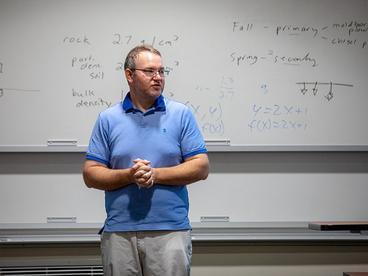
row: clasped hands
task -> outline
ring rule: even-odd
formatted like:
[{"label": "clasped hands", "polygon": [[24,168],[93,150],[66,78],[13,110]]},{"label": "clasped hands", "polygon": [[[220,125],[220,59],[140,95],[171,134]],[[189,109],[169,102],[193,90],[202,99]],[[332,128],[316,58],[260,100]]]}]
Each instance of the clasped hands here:
[{"label": "clasped hands", "polygon": [[140,159],[136,159],[133,161],[133,165],[131,168],[131,175],[133,182],[137,184],[139,188],[149,188],[153,186],[155,181],[154,169],[151,166],[151,162],[147,160]]}]

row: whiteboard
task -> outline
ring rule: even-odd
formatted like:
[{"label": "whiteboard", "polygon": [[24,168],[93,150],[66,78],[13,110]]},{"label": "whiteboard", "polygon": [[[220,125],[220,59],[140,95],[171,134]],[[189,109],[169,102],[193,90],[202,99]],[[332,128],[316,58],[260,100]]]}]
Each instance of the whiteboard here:
[{"label": "whiteboard", "polygon": [[[228,217],[230,222],[252,222],[335,221],[368,221],[368,206],[367,196],[368,190],[368,153],[334,152],[303,152],[299,153],[239,152],[216,153],[212,152],[209,154],[210,164],[210,173],[208,179],[188,186],[190,204],[189,217],[192,222],[200,222],[202,217],[214,218]],[[47,223],[49,218],[75,218],[77,223],[97,223],[102,224],[106,217],[104,206],[104,191],[86,188],[81,172],[84,160],[84,153],[0,153],[0,224],[13,223]]]},{"label": "whiteboard", "polygon": [[164,95],[187,105],[193,112],[208,144],[225,145],[224,150],[236,147],[290,146],[353,147],[366,150],[368,144],[367,109],[368,95],[368,0],[280,0],[150,1],[92,1],[0,0],[0,150],[28,150],[44,148],[51,151],[58,147],[62,150],[66,147],[85,148],[98,113],[121,100],[128,90],[122,69],[122,64],[127,53],[132,47],[142,43],[152,44],[161,51],[168,72]]}]

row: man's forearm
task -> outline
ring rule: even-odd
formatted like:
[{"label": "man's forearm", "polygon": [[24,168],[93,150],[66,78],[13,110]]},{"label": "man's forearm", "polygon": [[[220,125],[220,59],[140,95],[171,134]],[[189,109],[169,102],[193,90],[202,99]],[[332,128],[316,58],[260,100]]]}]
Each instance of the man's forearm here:
[{"label": "man's forearm", "polygon": [[209,164],[208,159],[206,154],[200,154],[200,155],[190,158],[183,163],[179,165],[172,167],[158,168],[154,168],[154,173],[155,183],[161,184],[172,185],[185,185],[193,183],[197,181],[206,179],[208,175],[209,169]]},{"label": "man's forearm", "polygon": [[114,190],[123,187],[132,183],[132,179],[130,169],[110,169],[96,162],[92,161],[86,161],[86,163],[83,172],[83,177],[86,184],[88,188],[94,188],[102,190]]}]

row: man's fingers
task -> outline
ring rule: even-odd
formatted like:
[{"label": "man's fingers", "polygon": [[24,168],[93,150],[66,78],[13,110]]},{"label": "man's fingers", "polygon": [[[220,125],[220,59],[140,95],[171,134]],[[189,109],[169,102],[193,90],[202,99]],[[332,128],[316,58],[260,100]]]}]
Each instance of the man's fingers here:
[{"label": "man's fingers", "polygon": [[141,187],[148,188],[152,187],[154,184],[154,176],[152,171],[149,172],[144,174],[136,179],[136,183]]},{"label": "man's fingers", "polygon": [[138,171],[134,173],[134,177],[137,178],[143,178],[148,179],[151,175],[152,173],[149,167],[146,167],[148,168],[138,170]]},{"label": "man's fingers", "polygon": [[147,160],[141,159],[137,159],[133,160],[134,165],[135,164],[140,163],[147,165],[149,165],[151,162]]},{"label": "man's fingers", "polygon": [[144,160],[140,160],[139,158],[139,161],[135,162],[137,159],[133,161],[135,163],[132,167],[133,170],[136,171],[140,170],[141,169],[146,170],[146,171],[150,169],[151,168],[150,165],[150,161]]},{"label": "man's fingers", "polygon": [[151,170],[147,172],[142,175],[142,177],[148,180],[151,176],[152,175],[152,171]]},{"label": "man's fingers", "polygon": [[154,184],[154,177],[153,168],[150,167],[151,162],[147,160],[140,159],[137,159],[133,160],[133,164],[134,163],[132,167],[133,173],[133,178],[135,183],[140,187],[149,188],[153,186]]}]

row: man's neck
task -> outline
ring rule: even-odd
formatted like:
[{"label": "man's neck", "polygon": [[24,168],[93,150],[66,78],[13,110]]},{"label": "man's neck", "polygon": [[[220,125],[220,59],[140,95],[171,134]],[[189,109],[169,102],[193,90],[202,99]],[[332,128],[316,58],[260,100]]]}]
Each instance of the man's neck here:
[{"label": "man's neck", "polygon": [[154,105],[155,99],[147,98],[142,99],[138,98],[135,94],[131,93],[130,92],[130,97],[134,107],[138,109],[143,112],[145,112],[149,109]]}]

